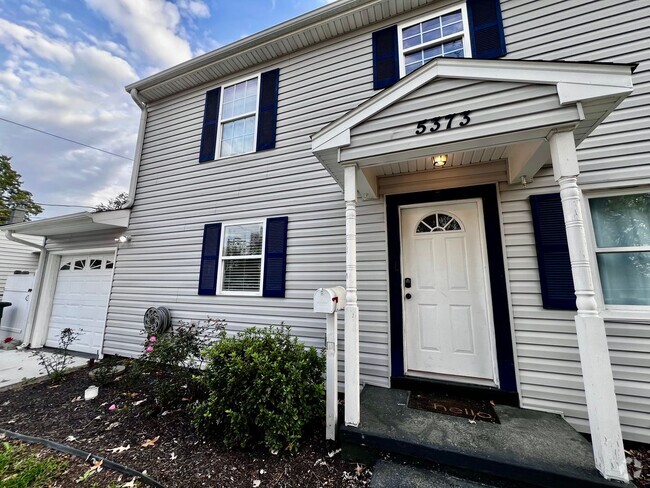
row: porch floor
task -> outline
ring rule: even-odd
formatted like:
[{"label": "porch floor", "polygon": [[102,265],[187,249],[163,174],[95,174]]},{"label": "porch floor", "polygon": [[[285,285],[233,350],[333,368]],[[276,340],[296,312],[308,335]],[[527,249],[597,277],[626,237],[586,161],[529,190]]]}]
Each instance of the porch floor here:
[{"label": "porch floor", "polygon": [[352,461],[368,462],[380,452],[388,452],[412,459],[451,467],[456,472],[481,473],[529,485],[554,487],[611,486],[626,486],[620,483],[604,480],[594,467],[591,444],[558,415],[500,405],[494,407],[501,423],[497,424],[480,421],[472,423],[467,419],[406,407],[410,391],[366,386],[361,393],[361,422],[359,427],[341,426],[340,433],[344,457]]}]

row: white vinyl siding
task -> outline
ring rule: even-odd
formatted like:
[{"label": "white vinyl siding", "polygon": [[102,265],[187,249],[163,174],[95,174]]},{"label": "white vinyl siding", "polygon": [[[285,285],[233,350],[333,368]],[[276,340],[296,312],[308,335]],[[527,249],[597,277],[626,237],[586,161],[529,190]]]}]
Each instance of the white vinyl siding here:
[{"label": "white vinyl siding", "polygon": [[[227,77],[205,82],[226,84],[267,69],[280,68],[277,139],[276,149],[261,153],[232,156],[227,163],[197,163],[206,86],[191,89],[151,104],[129,234],[133,241],[119,249],[105,341],[105,353],[139,354],[143,312],[150,306],[169,306],[174,320],[204,320],[209,316],[226,319],[230,331],[285,322],[302,341],[318,347],[324,347],[324,318],[312,312],[312,296],[317,288],[345,284],[345,220],[342,190],[312,155],[310,136],[375,94],[372,88],[372,31],[391,25],[411,22],[445,8],[453,7],[458,2],[441,2],[404,16],[397,16],[355,33],[295,53],[272,64],[253,66],[246,73],[228,59],[212,70]],[[578,149],[582,173],[579,183],[589,190],[611,186],[650,185],[650,68],[648,47],[650,6],[645,0],[596,2],[586,0],[533,2],[517,0],[501,0],[509,59],[532,59],[640,63],[633,77],[634,91]],[[415,191],[500,181],[500,193],[519,383],[523,407],[565,412],[567,420],[583,433],[588,431],[587,418],[573,313],[543,310],[528,195],[560,191],[549,168],[544,168],[527,189],[506,183],[504,162],[475,165],[473,174],[457,178],[454,167],[435,173],[397,175],[380,181],[381,192]],[[268,300],[261,297],[197,296],[197,288],[203,227],[206,223],[252,221],[280,215],[289,217],[285,299]],[[388,387],[390,374],[385,210],[383,200],[358,202],[358,243],[361,382]],[[607,328],[624,438],[650,443],[650,326],[610,320]],[[344,349],[342,319],[339,333],[341,361]]]},{"label": "white vinyl siding", "polygon": [[[0,297],[2,297],[7,276],[14,273],[17,270],[34,272],[37,268],[39,257],[39,250],[35,248],[24,245],[8,240],[4,232],[0,231]],[[16,237],[41,245],[43,244],[43,238],[28,236],[16,236]]]}]

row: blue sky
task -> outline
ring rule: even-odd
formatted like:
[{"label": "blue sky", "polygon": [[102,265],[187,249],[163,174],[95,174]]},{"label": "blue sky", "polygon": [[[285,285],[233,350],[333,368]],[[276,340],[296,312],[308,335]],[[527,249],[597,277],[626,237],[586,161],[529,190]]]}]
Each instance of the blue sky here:
[{"label": "blue sky", "polygon": [[[0,0],[0,117],[33,127],[131,158],[134,151],[140,112],[123,88],[127,84],[328,3],[321,0]],[[0,120],[0,154],[11,156],[13,167],[22,175],[25,189],[32,192],[36,202],[70,205],[94,205],[127,190],[131,171],[130,161],[24,129]],[[40,218],[84,209],[47,206]]]}]

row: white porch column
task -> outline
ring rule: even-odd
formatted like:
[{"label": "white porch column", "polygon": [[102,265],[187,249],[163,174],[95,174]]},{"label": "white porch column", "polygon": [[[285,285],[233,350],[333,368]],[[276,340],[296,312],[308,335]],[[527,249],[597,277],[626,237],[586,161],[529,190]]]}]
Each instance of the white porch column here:
[{"label": "white porch column", "polygon": [[359,311],[357,301],[357,267],[356,244],[356,202],[357,198],[356,179],[356,165],[344,167],[344,196],[346,207],[346,297],[344,333],[345,343],[344,357],[345,361],[345,412],[344,419],[346,425],[358,426],[360,421],[360,391],[359,360]]},{"label": "white porch column", "polygon": [[590,264],[590,256],[585,232],[581,201],[581,191],[577,183],[579,169],[573,133],[569,131],[556,133],[549,140],[555,180],[559,183],[577,304],[576,327],[595,462],[595,466],[605,478],[624,481],[628,479],[612,371],[605,329],[604,321],[598,310]]}]

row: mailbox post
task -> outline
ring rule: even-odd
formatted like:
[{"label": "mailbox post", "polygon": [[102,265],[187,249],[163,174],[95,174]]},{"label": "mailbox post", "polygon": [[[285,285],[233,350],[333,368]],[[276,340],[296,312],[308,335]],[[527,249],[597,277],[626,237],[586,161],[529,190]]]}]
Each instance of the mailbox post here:
[{"label": "mailbox post", "polygon": [[326,313],[326,438],[329,440],[335,440],[338,420],[338,358],[337,335],[338,330],[337,321],[337,312],[344,309],[346,301],[346,292],[345,288],[341,286],[330,288],[319,288],[314,294],[314,313]]}]

